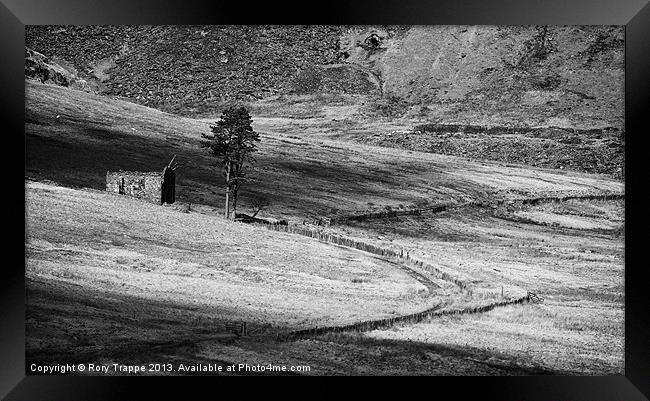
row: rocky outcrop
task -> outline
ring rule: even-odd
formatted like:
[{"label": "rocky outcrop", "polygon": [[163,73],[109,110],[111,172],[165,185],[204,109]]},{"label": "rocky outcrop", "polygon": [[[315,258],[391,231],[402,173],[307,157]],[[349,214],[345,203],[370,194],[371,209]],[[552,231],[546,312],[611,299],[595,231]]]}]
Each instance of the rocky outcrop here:
[{"label": "rocky outcrop", "polygon": [[25,48],[25,74],[26,78],[36,79],[43,83],[47,83],[66,87],[70,87],[86,91],[91,91],[90,87],[86,81],[80,78],[73,72],[67,70],[44,55],[28,48]]}]

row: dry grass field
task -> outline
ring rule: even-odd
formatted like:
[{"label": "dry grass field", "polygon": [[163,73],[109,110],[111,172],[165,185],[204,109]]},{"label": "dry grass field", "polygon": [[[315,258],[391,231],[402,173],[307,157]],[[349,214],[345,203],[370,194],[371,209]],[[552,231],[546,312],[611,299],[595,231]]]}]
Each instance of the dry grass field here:
[{"label": "dry grass field", "polygon": [[[409,247],[416,256],[471,282],[475,298],[499,297],[502,290],[507,295],[531,291],[544,298],[544,303],[502,308],[478,315],[442,318],[393,330],[378,330],[367,335],[374,339],[410,339],[421,343],[455,346],[470,346],[484,350],[496,350],[504,357],[512,358],[527,366],[542,366],[564,372],[592,374],[615,374],[623,371],[624,329],[624,258],[623,201],[568,201],[531,206],[511,214],[512,219],[489,210],[465,209],[446,212],[430,217],[402,217],[381,221],[367,222],[346,228],[349,236],[371,238],[385,246]],[[516,216],[525,213],[536,218],[533,222],[516,220]]]},{"label": "dry grass field", "polygon": [[[409,277],[403,270],[370,255],[320,243],[301,236],[289,236],[193,212],[188,213],[94,190],[78,190],[30,181],[27,185],[27,237],[28,322],[39,322],[28,338],[43,352],[55,349],[59,340],[75,345],[75,338],[81,337],[83,345],[99,336],[107,340],[105,345],[115,345],[125,340],[153,341],[163,329],[169,314],[191,325],[177,327],[178,335],[184,338],[186,329],[219,334],[225,321],[248,321],[252,330],[268,330],[270,325],[285,330],[329,324],[343,324],[365,319],[405,314],[440,304],[445,294],[441,287],[437,293]],[[113,317],[119,325],[110,330],[117,338],[108,337],[105,326],[109,320],[97,320],[82,329],[76,312],[92,315],[86,308],[103,315],[118,312],[102,305],[102,299],[118,308],[119,314]],[[48,335],[39,336],[38,325],[55,324],[61,331],[62,339]],[[151,331],[120,326],[125,322],[151,324]],[[83,297],[90,297],[92,304],[76,304]],[[59,314],[71,320],[48,319]]]},{"label": "dry grass field", "polygon": [[[62,360],[133,363],[156,361],[310,365],[310,374],[602,374],[623,373],[624,242],[624,201],[583,199],[523,205],[511,201],[544,197],[623,195],[624,183],[603,175],[540,168],[376,146],[343,140],[336,136],[343,126],[326,128],[333,115],[355,111],[345,104],[292,118],[268,116],[269,104],[253,110],[253,127],[261,133],[260,152],[241,195],[241,211],[248,213],[252,199],[265,195],[272,203],[259,217],[287,220],[298,224],[307,219],[382,210],[402,210],[442,203],[456,205],[471,201],[482,205],[452,208],[441,213],[353,222],[325,229],[378,246],[404,251],[470,284],[471,292],[463,292],[427,271],[363,252],[221,218],[221,180],[198,141],[213,121],[182,118],[123,101],[26,80],[26,204],[27,361]],[[545,302],[499,308],[480,314],[446,316],[369,332],[329,333],[310,338],[284,340],[276,334],[299,328],[343,325],[357,321],[404,315],[440,305],[446,308],[477,306],[525,295],[531,290]],[[184,165],[177,178],[177,205],[159,206],[104,192],[106,170],[161,170],[174,153]],[[225,329],[226,322],[249,321],[250,337],[235,337]],[[365,130],[391,130],[401,122],[368,121]]]}]

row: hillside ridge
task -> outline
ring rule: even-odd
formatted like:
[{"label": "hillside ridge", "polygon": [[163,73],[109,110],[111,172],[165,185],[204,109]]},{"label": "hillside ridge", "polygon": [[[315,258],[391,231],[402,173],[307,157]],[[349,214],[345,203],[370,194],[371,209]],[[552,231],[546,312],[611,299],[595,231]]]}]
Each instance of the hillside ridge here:
[{"label": "hillside ridge", "polygon": [[424,122],[444,121],[448,123],[577,127],[582,128],[623,127],[624,32],[622,27],[600,26],[503,27],[498,26],[276,26],[26,26],[26,45],[63,65],[70,65],[78,71],[80,77],[93,82],[98,93],[125,98],[138,103],[186,116],[214,116],[227,102],[250,102],[282,95],[303,95],[329,93],[364,95],[370,104],[389,105],[388,117],[417,116]]}]

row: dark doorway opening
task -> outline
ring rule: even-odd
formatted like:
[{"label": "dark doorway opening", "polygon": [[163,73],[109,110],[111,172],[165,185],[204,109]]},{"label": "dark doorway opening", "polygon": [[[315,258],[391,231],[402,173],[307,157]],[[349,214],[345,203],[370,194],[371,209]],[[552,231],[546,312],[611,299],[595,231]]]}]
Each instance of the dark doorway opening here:
[{"label": "dark doorway opening", "polygon": [[171,204],[175,202],[175,172],[170,168],[165,168],[163,178],[161,193],[161,204],[164,203]]}]

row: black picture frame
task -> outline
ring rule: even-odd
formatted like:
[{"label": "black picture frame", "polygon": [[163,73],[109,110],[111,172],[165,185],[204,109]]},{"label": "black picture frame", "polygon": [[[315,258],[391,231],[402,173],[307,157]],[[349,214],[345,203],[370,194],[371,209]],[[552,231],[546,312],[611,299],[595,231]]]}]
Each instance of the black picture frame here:
[{"label": "black picture frame", "polygon": [[[205,388],[214,396],[220,396],[224,387],[247,395],[253,386],[245,386],[240,379],[212,377],[192,378],[25,376],[24,333],[25,302],[24,263],[24,243],[19,233],[25,234],[24,178],[18,170],[20,160],[25,161],[24,128],[24,26],[36,24],[86,25],[105,24],[416,24],[434,25],[451,24],[474,25],[626,25],[626,57],[625,120],[627,134],[625,188],[626,237],[625,248],[625,376],[585,377],[580,376],[478,377],[420,377],[414,387],[425,386],[442,394],[450,389],[455,398],[470,395],[505,400],[646,400],[650,393],[650,321],[644,249],[647,245],[648,208],[650,204],[650,186],[644,185],[649,177],[645,154],[648,98],[650,94],[650,6],[646,0],[567,0],[429,1],[404,0],[307,3],[272,2],[256,3],[225,1],[178,0],[114,1],[80,0],[0,0],[0,75],[5,166],[0,202],[4,216],[3,265],[0,274],[0,396],[10,400],[66,399],[70,400],[119,399],[134,399],[133,391],[145,389],[151,397],[155,393],[170,394],[180,390],[186,399]],[[388,384],[382,380],[376,385],[355,383],[356,391],[382,393]],[[336,393],[338,386],[318,386],[329,388]],[[267,387],[256,389],[266,395]]]}]

